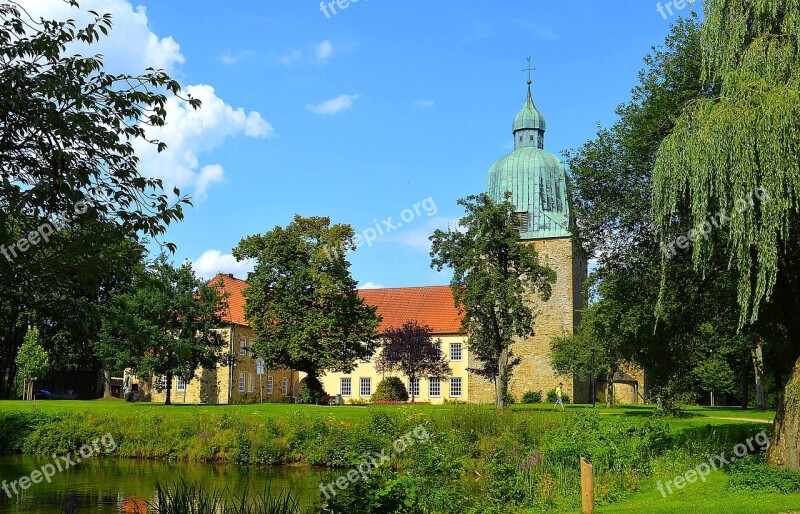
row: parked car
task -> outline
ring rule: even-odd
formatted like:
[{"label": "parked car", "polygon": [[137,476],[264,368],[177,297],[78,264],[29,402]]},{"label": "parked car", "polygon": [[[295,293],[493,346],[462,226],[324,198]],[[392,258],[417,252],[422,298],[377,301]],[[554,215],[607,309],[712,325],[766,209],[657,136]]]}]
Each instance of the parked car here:
[{"label": "parked car", "polygon": [[36,400],[48,400],[53,399],[54,395],[50,392],[46,390],[35,390],[33,393],[35,401]]}]

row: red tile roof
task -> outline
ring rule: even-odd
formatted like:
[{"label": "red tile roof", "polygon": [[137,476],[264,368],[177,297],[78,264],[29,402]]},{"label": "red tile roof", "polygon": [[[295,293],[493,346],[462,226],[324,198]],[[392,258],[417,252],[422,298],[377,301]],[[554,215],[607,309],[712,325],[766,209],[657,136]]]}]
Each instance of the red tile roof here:
[{"label": "red tile roof", "polygon": [[228,308],[226,312],[220,313],[222,320],[228,323],[249,326],[244,314],[245,298],[242,293],[248,286],[247,282],[243,280],[235,278],[231,275],[227,274],[219,274],[208,283],[212,285],[217,284],[221,284],[223,291],[228,294],[227,300]]},{"label": "red tile roof", "polygon": [[416,321],[421,325],[428,325],[432,330],[433,334],[457,334],[460,330],[462,317],[455,306],[451,289],[447,286],[429,286],[421,287],[370,289],[359,290],[359,294],[368,305],[377,306],[377,312],[383,319],[377,331],[381,332],[389,328],[398,328],[408,321]]},{"label": "red tile roof", "polygon": [[[377,314],[383,318],[377,331],[381,332],[389,328],[396,328],[408,321],[416,321],[420,324],[431,327],[433,334],[457,334],[460,330],[462,316],[455,307],[452,292],[448,286],[429,286],[423,287],[364,289],[357,291],[367,305],[377,306]],[[210,283],[221,283],[224,291],[228,293],[228,311],[222,314],[222,319],[227,322],[245,326],[249,325],[244,316],[245,299],[242,293],[248,287],[246,282],[226,274],[218,274]]]}]

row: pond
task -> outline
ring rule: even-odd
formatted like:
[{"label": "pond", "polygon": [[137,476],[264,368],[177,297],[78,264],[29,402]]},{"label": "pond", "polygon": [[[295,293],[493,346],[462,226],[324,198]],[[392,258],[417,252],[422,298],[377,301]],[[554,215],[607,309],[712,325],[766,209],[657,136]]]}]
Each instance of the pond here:
[{"label": "pond", "polygon": [[[227,488],[238,495],[247,487],[252,492],[262,492],[268,486],[276,495],[281,489],[290,491],[301,503],[304,508],[319,504],[320,498],[319,482],[331,480],[332,470],[302,466],[248,467],[232,465],[185,463],[109,458],[94,458],[85,460],[61,472],[56,472],[49,483],[44,480],[21,491],[17,485],[18,495],[9,487],[10,496],[0,487],[0,512],[18,514],[39,514],[62,513],[62,506],[74,502],[76,514],[87,512],[102,514],[134,512],[135,501],[142,505],[144,500],[153,500],[155,495],[154,482],[172,483],[182,479],[188,482],[199,482],[208,487]],[[0,456],[0,481],[6,481],[7,485],[55,461],[38,455]]]}]

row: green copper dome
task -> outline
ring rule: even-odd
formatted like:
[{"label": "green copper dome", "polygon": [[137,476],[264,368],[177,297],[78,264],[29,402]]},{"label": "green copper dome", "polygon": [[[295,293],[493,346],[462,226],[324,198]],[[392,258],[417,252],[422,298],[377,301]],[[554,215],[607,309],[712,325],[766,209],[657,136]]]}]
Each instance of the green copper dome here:
[{"label": "green copper dome", "polygon": [[531,91],[529,86],[528,95],[525,104],[520,112],[515,117],[512,131],[515,132],[526,129],[534,129],[544,131],[546,130],[546,123],[545,118],[541,112],[536,107],[533,101]]},{"label": "green copper dome", "polygon": [[496,202],[503,202],[506,192],[511,192],[511,202],[515,205],[520,221],[520,237],[524,240],[565,237],[570,237],[569,227],[570,215],[566,187],[567,176],[564,167],[556,156],[544,150],[544,135],[546,128],[544,117],[534,105],[529,82],[528,95],[525,104],[515,118],[513,129],[515,147],[514,151],[497,161],[489,171],[487,179],[487,194]]}]

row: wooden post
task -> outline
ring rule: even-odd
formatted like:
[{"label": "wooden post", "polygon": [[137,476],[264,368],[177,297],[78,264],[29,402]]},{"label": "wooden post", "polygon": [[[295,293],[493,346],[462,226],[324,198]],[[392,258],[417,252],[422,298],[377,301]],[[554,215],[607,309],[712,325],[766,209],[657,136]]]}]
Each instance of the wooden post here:
[{"label": "wooden post", "polygon": [[595,513],[594,504],[593,467],[591,463],[585,458],[581,457],[581,478],[582,500],[582,514],[591,514]]}]

